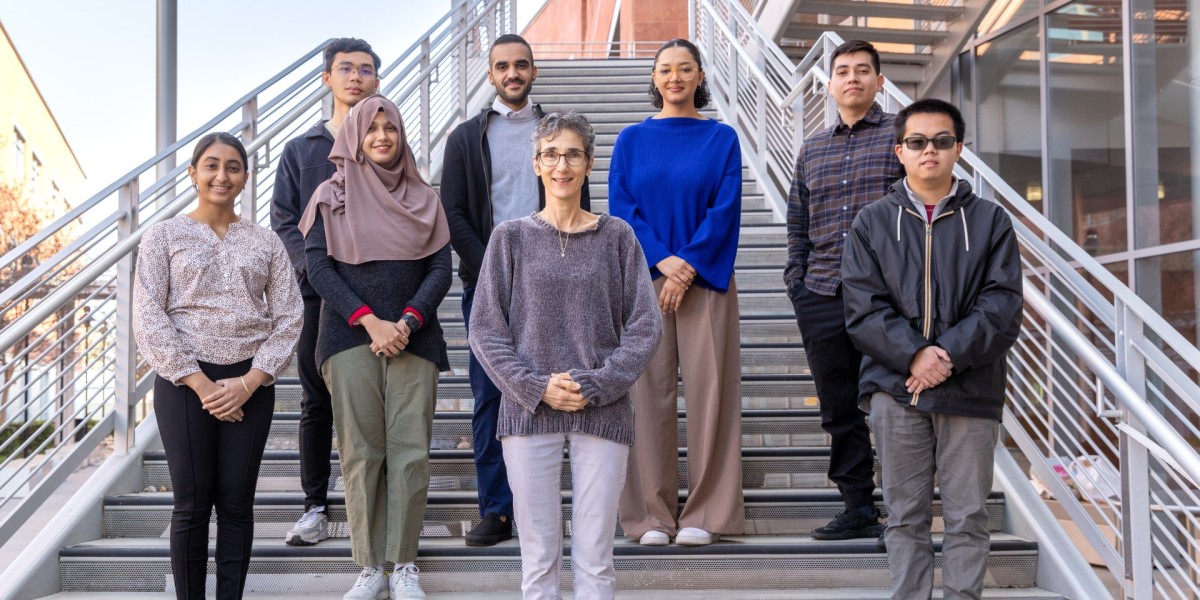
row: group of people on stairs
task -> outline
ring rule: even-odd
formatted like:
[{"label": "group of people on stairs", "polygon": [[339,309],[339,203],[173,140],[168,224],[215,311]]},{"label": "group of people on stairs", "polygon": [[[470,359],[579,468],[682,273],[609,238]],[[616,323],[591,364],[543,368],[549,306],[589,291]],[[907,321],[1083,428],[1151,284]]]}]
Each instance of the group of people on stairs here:
[{"label": "group of people on stairs", "polygon": [[[595,134],[587,118],[573,111],[547,111],[530,99],[537,70],[529,43],[509,33],[489,48],[487,75],[497,94],[493,104],[456,127],[446,142],[440,195],[420,176],[397,105],[378,94],[380,58],[362,39],[340,38],[327,45],[322,80],[333,96],[333,114],[285,145],[275,179],[270,231],[235,210],[253,165],[238,138],[219,132],[199,139],[188,170],[198,198],[196,209],[149,227],[140,244],[135,282],[135,336],[155,373],[155,409],[176,498],[169,538],[177,598],[204,598],[210,513],[217,508],[216,591],[219,600],[241,598],[252,558],[254,491],[274,409],[274,384],[295,356],[303,394],[299,438],[304,513],[284,538],[289,545],[312,545],[328,538],[333,432],[341,468],[352,557],[362,570],[345,599],[425,598],[416,561],[429,484],[429,458],[438,376],[451,369],[438,308],[452,286],[451,248],[458,255],[469,362],[480,519],[464,536],[467,546],[489,546],[509,540],[518,525],[525,599],[562,598],[563,523],[560,491],[564,449],[572,470],[571,564],[576,599],[615,597],[614,528],[642,545],[707,545],[744,530],[741,464],[740,333],[734,266],[741,218],[742,164],[737,132],[699,112],[711,101],[700,51],[689,40],[670,40],[655,54],[648,95],[658,114],[621,130],[608,167],[608,214],[592,213],[588,179],[596,163]],[[865,42],[851,42],[834,52],[830,92],[839,109],[839,124],[804,143],[789,200],[787,281],[833,446],[829,475],[844,496],[847,510],[812,536],[835,539],[880,536],[868,410],[881,460],[888,549],[896,598],[924,598],[933,592],[929,513],[935,471],[947,508],[947,597],[978,597],[987,553],[986,500],[1004,385],[1004,356],[1020,325],[1020,279],[1009,217],[951,175],[963,138],[962,116],[946,102],[922,100],[893,117],[873,103],[882,81],[877,52]],[[676,431],[681,381],[687,421],[687,500],[680,506]]]}]

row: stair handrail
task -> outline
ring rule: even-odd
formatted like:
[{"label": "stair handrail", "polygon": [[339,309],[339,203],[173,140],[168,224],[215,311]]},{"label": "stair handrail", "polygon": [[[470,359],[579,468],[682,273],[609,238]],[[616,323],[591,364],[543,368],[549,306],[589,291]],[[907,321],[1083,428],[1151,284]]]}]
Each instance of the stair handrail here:
[{"label": "stair handrail", "polygon": [[[955,174],[971,182],[979,195],[993,198],[1010,212],[1021,245],[1026,305],[1022,334],[1009,359],[1010,378],[1004,428],[1035,476],[1050,492],[1131,598],[1200,595],[1200,534],[1200,425],[1200,388],[1194,379],[1200,371],[1200,353],[1174,327],[1012,188],[971,150],[965,148]],[[715,103],[724,120],[738,124],[743,149],[778,217],[784,216],[793,163],[804,138],[835,123],[837,107],[827,95],[830,53],[844,40],[827,31],[801,61],[785,71],[776,65],[781,52],[736,0],[691,0],[692,38],[702,50]],[[886,111],[895,112],[912,101],[889,80],[877,99]],[[1180,577],[1154,577],[1155,570],[1174,570]]]},{"label": "stair handrail", "polygon": [[[134,444],[132,429],[152,412],[146,402],[153,375],[137,353],[131,330],[134,263],[138,241],[151,225],[179,214],[195,200],[195,191],[184,184],[187,163],[173,167],[175,158],[209,130],[224,130],[241,138],[251,158],[250,180],[240,198],[242,215],[264,225],[269,219],[269,199],[283,143],[304,132],[327,109],[319,105],[330,95],[320,81],[326,40],[192,132],[149,159],[0,258],[0,274],[24,264],[31,252],[85,222],[86,234],[65,242],[50,258],[14,277],[15,281],[0,292],[0,317],[13,317],[0,330],[0,431],[12,431],[0,438],[0,508],[29,492],[0,523],[0,545],[4,544],[72,471],[111,435],[115,454],[124,454]],[[396,101],[408,126],[408,140],[423,172],[428,176],[453,125],[468,116],[485,95],[486,50],[497,36],[515,30],[514,0],[456,0],[450,10],[408,49],[379,73]]]}]

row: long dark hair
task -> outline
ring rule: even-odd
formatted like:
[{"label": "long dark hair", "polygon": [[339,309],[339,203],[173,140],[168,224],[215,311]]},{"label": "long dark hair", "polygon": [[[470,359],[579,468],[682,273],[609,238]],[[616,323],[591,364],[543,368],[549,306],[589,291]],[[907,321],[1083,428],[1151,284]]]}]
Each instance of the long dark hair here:
[{"label": "long dark hair", "polygon": [[[703,73],[703,65],[698,47],[686,39],[679,38],[669,41],[662,45],[656,53],[654,60],[655,65],[663,51],[672,48],[681,47],[687,49],[697,64],[698,69]],[[711,97],[706,76],[696,91],[694,98],[694,106],[698,109],[704,108],[710,103]],[[652,80],[649,87],[649,93],[653,106],[659,109],[663,108],[664,101],[653,80],[653,66],[652,68]]]}]

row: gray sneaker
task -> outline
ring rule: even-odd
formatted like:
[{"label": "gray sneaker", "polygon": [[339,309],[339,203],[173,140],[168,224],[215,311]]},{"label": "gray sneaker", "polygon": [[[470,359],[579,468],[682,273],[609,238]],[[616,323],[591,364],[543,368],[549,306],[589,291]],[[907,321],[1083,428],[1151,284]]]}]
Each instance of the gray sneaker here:
[{"label": "gray sneaker", "polygon": [[368,567],[363,569],[352,588],[343,596],[343,600],[386,600],[389,596],[388,579],[383,569]]},{"label": "gray sneaker", "polygon": [[317,506],[305,512],[285,536],[285,541],[288,545],[297,546],[304,546],[313,545],[329,537],[328,528],[328,519],[326,515],[324,506]]},{"label": "gray sneaker", "polygon": [[419,570],[414,563],[406,566],[398,565],[389,580],[389,584],[392,600],[425,600],[427,596],[419,585]]}]

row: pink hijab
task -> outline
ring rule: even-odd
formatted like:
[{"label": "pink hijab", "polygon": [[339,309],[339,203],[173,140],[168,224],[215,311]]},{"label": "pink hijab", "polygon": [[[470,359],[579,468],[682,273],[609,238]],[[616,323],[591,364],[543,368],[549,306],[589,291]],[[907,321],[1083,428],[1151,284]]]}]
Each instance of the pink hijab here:
[{"label": "pink hijab", "polygon": [[[337,168],[336,173],[316,189],[299,223],[299,230],[306,236],[313,226],[319,209],[324,224],[329,256],[342,263],[357,264],[378,260],[413,260],[426,257],[438,251],[449,242],[448,224],[438,195],[420,176],[409,146],[398,108],[387,97],[376,95],[364,100],[351,109],[335,140],[330,156]],[[381,110],[400,133],[397,156],[389,165],[379,165],[366,158],[361,148],[370,124]]]}]

